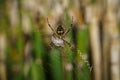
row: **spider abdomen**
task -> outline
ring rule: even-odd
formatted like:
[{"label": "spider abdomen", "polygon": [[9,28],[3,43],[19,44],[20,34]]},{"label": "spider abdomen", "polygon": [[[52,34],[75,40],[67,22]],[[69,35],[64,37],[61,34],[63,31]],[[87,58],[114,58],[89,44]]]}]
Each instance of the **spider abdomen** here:
[{"label": "spider abdomen", "polygon": [[60,38],[52,36],[51,40],[54,45],[58,47],[64,47],[64,41]]}]

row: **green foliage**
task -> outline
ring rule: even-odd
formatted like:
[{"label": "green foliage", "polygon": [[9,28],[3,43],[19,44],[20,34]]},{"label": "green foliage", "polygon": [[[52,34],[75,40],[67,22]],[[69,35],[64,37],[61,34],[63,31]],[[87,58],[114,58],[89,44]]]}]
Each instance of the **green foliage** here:
[{"label": "green foliage", "polygon": [[52,49],[50,53],[49,52],[50,61],[50,65],[49,63],[50,67],[52,76],[52,80],[63,80],[63,76],[62,72],[63,74],[62,69],[61,55],[61,51],[57,49]]},{"label": "green foliage", "polygon": [[88,30],[88,26],[86,29],[82,30],[78,30],[77,33],[77,49],[81,51],[82,53],[86,53],[88,50],[88,43],[89,39],[88,35],[89,37]]},{"label": "green foliage", "polygon": [[[66,44],[65,43],[65,47],[63,49],[59,48],[46,48],[47,45],[45,44],[43,36],[44,33],[38,30],[34,25],[35,25],[34,20],[31,18],[29,13],[28,13],[30,18],[32,29],[31,33],[30,34],[26,34],[28,35],[32,38],[30,39],[31,45],[31,50],[29,54],[31,55],[31,59],[27,61],[28,60],[24,60],[24,54],[25,38],[24,34],[22,30],[22,26],[21,22],[17,25],[15,25],[19,28],[15,29],[16,30],[14,35],[13,36],[15,39],[14,45],[12,45],[11,41],[7,42],[9,43],[7,46],[7,66],[8,78],[11,80],[45,80],[49,79],[54,80],[89,80],[89,70],[87,64],[86,65],[83,61],[84,65],[81,67],[79,67],[79,62],[82,61],[80,57],[77,53],[77,51],[72,51],[70,47]],[[77,37],[77,45],[74,45],[78,48],[75,48],[86,54],[88,50],[88,29],[84,29],[86,30],[78,30],[76,35]],[[71,26],[72,17],[73,16],[69,17],[66,11],[64,16],[65,20],[65,24],[67,29],[70,28],[70,32],[68,33],[67,37],[70,38],[70,43],[73,44],[74,44],[73,39],[73,34],[72,27],[74,26]],[[16,75],[12,70],[12,69],[14,65],[20,66],[20,70]],[[24,72],[24,68],[26,64],[30,64],[29,67],[28,72],[26,75]],[[68,66],[69,63],[70,68],[71,66],[70,70],[64,70],[63,68],[64,64],[66,66]],[[5,20],[1,20],[2,26],[7,26],[6,23],[6,18]],[[67,55],[65,56],[67,57],[63,58],[62,54]],[[11,34],[8,34],[8,35],[10,38]],[[21,11],[18,13],[21,13],[22,9]],[[20,3],[19,6],[21,6]],[[21,17],[21,15],[19,16]],[[23,19],[19,19],[21,20]],[[46,71],[47,70],[49,71]]]},{"label": "green foliage", "polygon": [[37,64],[36,62],[32,62],[31,71],[30,80],[45,80],[44,70],[42,64]]}]

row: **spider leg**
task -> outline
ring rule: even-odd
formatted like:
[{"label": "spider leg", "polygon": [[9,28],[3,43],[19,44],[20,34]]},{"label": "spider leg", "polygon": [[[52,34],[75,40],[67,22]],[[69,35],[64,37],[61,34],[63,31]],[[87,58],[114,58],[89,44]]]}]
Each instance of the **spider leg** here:
[{"label": "spider leg", "polygon": [[63,41],[69,45],[70,48],[71,46],[70,42],[69,42],[66,40],[62,38]]},{"label": "spider leg", "polygon": [[51,41],[48,46],[50,49],[53,48]]},{"label": "spider leg", "polygon": [[66,35],[70,30],[70,28],[67,30],[66,31],[63,35],[64,38]]},{"label": "spider leg", "polygon": [[71,27],[73,26],[73,17],[72,15]]},{"label": "spider leg", "polygon": [[[67,29],[63,36],[64,38],[65,36],[70,30],[70,27],[68,30]],[[73,26],[73,17],[72,15],[71,27]]]},{"label": "spider leg", "polygon": [[47,22],[49,27],[50,27],[53,32],[55,32],[55,31],[50,24],[48,20],[48,19],[47,17]]},{"label": "spider leg", "polygon": [[48,25],[55,34],[57,36],[58,36],[56,32],[50,24],[48,20],[48,17],[47,20]]},{"label": "spider leg", "polygon": [[67,45],[68,43],[68,45],[73,52],[75,50],[75,46],[66,40],[64,38],[63,40]]}]

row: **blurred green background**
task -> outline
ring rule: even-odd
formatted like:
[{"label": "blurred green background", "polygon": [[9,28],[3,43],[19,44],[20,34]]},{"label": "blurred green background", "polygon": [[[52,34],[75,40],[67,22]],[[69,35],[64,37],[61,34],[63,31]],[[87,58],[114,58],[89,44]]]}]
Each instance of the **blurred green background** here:
[{"label": "blurred green background", "polygon": [[[120,80],[120,1],[116,0],[112,1],[113,0],[0,0],[0,80]],[[75,49],[71,49],[67,44],[62,48],[50,47],[51,37],[53,32],[48,25],[47,18],[54,29],[62,22],[66,30],[70,28],[70,32],[66,35],[65,39],[73,45]]]}]

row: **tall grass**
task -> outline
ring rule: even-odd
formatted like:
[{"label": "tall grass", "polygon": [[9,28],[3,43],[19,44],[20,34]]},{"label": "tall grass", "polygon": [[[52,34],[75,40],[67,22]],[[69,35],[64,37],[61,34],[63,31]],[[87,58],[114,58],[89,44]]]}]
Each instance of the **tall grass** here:
[{"label": "tall grass", "polygon": [[[80,55],[77,51],[80,50],[83,55],[87,55],[88,51],[88,28],[87,28],[84,30],[79,30],[75,24],[73,19],[73,26],[71,26],[72,15],[71,17],[69,17],[67,11],[63,17],[65,18],[66,29],[70,28],[70,31],[66,36],[71,44],[75,46],[73,51],[66,43],[64,48],[50,48],[45,42],[45,40],[43,36],[45,33],[41,31],[38,30],[38,28],[36,28],[37,23],[35,23],[33,19],[34,19],[32,14],[32,17],[30,12],[29,14],[29,11],[24,11],[23,7],[22,6],[22,1],[17,1],[17,6],[18,12],[18,23],[14,24],[16,25],[11,25],[10,20],[8,14],[6,14],[5,18],[1,19],[0,20],[0,26],[5,26],[1,28],[3,31],[7,36],[7,43],[6,54],[7,56],[5,64],[7,69],[6,71],[7,79],[8,80],[53,80],[89,80],[89,70],[87,64],[82,59]],[[30,28],[32,29],[31,33],[25,33],[23,29],[24,26],[23,25],[22,19],[24,19],[23,17],[24,13],[28,18],[31,23],[30,24]],[[27,47],[25,47],[27,43],[30,43],[30,48],[28,54],[27,52],[27,56],[25,52],[26,48]],[[44,23],[38,25],[38,27],[44,26],[43,27],[44,29],[45,25],[41,25]],[[77,31],[73,31],[74,27],[75,25],[77,29]],[[5,8],[0,7],[3,9]],[[49,35],[44,35],[47,36]],[[25,66],[27,65],[28,67]]]}]

